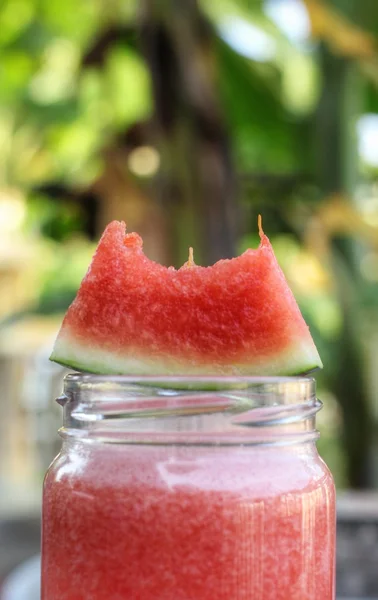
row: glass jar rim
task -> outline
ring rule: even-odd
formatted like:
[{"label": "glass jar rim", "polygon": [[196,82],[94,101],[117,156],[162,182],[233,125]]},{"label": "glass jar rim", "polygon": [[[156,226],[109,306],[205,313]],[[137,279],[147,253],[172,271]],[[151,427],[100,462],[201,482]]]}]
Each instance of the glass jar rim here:
[{"label": "glass jar rim", "polygon": [[[66,376],[63,395],[56,400],[64,407],[64,435],[81,435],[109,440],[114,439],[145,440],[147,444],[161,436],[175,441],[187,427],[186,440],[204,440],[207,434],[213,440],[216,432],[218,439],[228,443],[245,443],[253,437],[253,443],[262,443],[280,437],[284,431],[286,440],[301,439],[311,440],[317,437],[314,418],[321,406],[315,392],[315,380],[311,377],[268,376],[264,377],[240,376],[115,376],[74,373]],[[196,418],[202,418],[201,433],[192,432],[197,426]],[[262,433],[258,436],[252,433],[258,431]],[[170,439],[168,433],[171,429]]]},{"label": "glass jar rim", "polygon": [[189,385],[192,389],[197,383],[205,385],[212,384],[223,385],[236,385],[240,384],[251,385],[272,385],[276,384],[283,385],[292,385],[293,383],[304,384],[315,391],[315,379],[309,375],[273,376],[224,375],[162,375],[107,375],[75,372],[67,374],[64,378],[65,383],[70,384],[92,384],[96,385],[112,383],[121,384],[132,384],[139,385],[155,383],[162,384],[164,383],[171,384]]},{"label": "glass jar rim", "polygon": [[64,393],[71,394],[89,395],[98,402],[102,403],[108,400],[109,394],[121,401],[124,396],[134,392],[142,402],[143,390],[147,391],[148,395],[169,393],[186,394],[199,393],[204,396],[214,393],[223,393],[241,392],[245,394],[254,393],[275,398],[275,403],[296,405],[311,404],[316,402],[316,382],[313,377],[299,376],[173,376],[104,375],[81,373],[70,373],[64,379]]}]

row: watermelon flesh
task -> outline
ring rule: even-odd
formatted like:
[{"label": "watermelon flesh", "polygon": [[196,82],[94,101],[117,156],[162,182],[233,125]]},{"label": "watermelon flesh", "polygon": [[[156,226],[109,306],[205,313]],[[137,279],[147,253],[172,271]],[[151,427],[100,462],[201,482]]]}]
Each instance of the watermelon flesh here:
[{"label": "watermelon flesh", "polygon": [[125,223],[113,221],[106,228],[76,298],[67,312],[53,350],[51,360],[80,371],[104,374],[150,375],[286,375],[303,373],[322,366],[320,358],[307,326],[275,257],[271,244],[260,227],[260,246],[230,260],[221,260],[210,267],[196,266],[191,260],[178,270],[155,263],[144,255],[141,238],[135,233],[125,235]]}]

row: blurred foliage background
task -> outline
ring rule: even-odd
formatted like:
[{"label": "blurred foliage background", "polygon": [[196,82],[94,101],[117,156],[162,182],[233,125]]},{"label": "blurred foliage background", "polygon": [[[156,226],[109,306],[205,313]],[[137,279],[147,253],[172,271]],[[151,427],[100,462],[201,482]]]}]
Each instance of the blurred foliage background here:
[{"label": "blurred foliage background", "polygon": [[63,373],[46,361],[58,325],[84,274],[99,235],[110,219],[123,219],[144,237],[146,254],[163,263],[178,266],[186,260],[188,245],[195,246],[196,262],[204,265],[257,245],[257,213],[263,214],[264,226],[319,347],[326,368],[318,376],[319,394],[326,404],[319,419],[322,436],[319,449],[334,472],[339,487],[378,488],[378,177],[378,1],[368,0],[139,0],[0,0],[0,382],[3,418],[0,428],[0,482],[18,492],[37,480],[38,498],[41,475],[58,442],[59,413],[51,405]]}]

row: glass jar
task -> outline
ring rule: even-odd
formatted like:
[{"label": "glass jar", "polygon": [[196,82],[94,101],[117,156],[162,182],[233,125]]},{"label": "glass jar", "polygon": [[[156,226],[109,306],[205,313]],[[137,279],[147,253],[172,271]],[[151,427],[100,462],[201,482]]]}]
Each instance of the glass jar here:
[{"label": "glass jar", "polygon": [[69,375],[65,380],[64,395],[57,400],[64,406],[64,425],[60,432],[63,439],[62,450],[49,469],[44,483],[42,573],[42,600],[334,600],[335,494],[332,476],[316,450],[315,415],[322,404],[316,399],[314,379],[306,378],[140,378]]}]

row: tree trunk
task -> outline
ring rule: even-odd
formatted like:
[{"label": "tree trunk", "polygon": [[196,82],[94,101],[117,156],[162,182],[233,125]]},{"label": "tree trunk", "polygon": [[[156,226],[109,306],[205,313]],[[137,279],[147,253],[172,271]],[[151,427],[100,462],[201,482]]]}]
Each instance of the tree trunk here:
[{"label": "tree trunk", "polygon": [[188,245],[195,245],[195,259],[207,265],[221,258],[234,256],[236,251],[237,215],[235,180],[231,162],[228,141],[216,95],[216,66],[214,62],[212,47],[212,30],[202,15],[195,0],[168,0],[158,3],[153,0],[143,0],[140,15],[142,45],[152,76],[155,104],[153,135],[163,158],[162,171],[157,192],[168,214],[174,245],[172,251],[177,265],[187,260]]},{"label": "tree trunk", "polygon": [[[366,380],[366,374],[363,367],[360,340],[358,295],[360,274],[355,264],[353,241],[349,239],[332,239],[335,284],[343,316],[343,328],[338,341],[334,364],[330,370],[334,372],[333,389],[342,407],[344,425],[343,440],[347,462],[347,474],[350,485],[354,488],[372,487],[372,474],[370,465],[373,429]],[[318,181],[325,197],[335,193],[340,193],[352,198],[357,184],[357,142],[350,129],[359,113],[359,97],[361,90],[361,83],[355,65],[350,61],[333,55],[324,47],[322,53],[322,65],[324,85],[318,112],[317,131]]]}]

